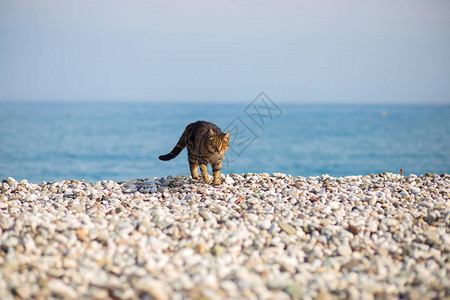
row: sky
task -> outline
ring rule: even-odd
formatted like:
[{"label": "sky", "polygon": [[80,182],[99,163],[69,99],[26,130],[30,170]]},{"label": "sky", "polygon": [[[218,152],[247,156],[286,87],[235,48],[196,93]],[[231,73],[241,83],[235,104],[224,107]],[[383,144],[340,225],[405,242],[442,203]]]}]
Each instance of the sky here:
[{"label": "sky", "polygon": [[419,1],[415,0],[340,1],[330,0],[301,1],[173,0],[169,1],[65,0],[40,1],[0,0],[0,101],[122,101],[191,102],[248,102],[262,91],[280,102],[309,103],[390,103],[450,104],[450,0]]}]

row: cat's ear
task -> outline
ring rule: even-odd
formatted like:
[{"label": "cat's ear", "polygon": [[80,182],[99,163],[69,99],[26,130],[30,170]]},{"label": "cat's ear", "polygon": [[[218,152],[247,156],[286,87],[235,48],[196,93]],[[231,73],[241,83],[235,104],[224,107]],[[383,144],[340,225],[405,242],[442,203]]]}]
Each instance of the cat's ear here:
[{"label": "cat's ear", "polygon": [[229,140],[230,134],[230,132],[228,132],[224,135],[225,139]]},{"label": "cat's ear", "polygon": [[211,137],[215,136],[215,133],[210,127],[209,132],[209,136]]}]

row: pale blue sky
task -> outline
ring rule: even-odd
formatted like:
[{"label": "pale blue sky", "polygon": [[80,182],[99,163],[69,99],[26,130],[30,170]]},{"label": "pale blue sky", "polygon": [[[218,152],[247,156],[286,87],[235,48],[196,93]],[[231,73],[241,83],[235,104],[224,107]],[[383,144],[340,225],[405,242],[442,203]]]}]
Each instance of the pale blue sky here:
[{"label": "pale blue sky", "polygon": [[221,1],[110,1],[42,1],[0,0],[0,100],[57,100],[192,101],[225,102],[250,101],[262,90],[279,102],[320,103],[450,103],[450,0],[366,1]]}]

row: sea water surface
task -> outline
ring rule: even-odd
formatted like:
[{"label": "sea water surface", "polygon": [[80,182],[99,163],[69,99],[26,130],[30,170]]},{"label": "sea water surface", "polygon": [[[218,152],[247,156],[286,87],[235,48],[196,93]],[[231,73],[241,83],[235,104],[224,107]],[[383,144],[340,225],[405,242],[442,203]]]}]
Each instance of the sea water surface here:
[{"label": "sea water surface", "polygon": [[175,145],[187,124],[199,120],[212,121],[224,130],[232,130],[231,145],[223,164],[223,173],[272,172],[288,173],[294,176],[312,176],[327,174],[332,176],[363,175],[372,173],[391,172],[398,173],[402,167],[405,174],[450,173],[450,106],[440,105],[435,106],[359,105],[308,105],[278,104],[279,110],[272,110],[262,107],[253,111],[249,110],[246,103],[236,104],[124,103],[113,103],[21,102],[0,102],[0,180],[12,176],[17,180],[26,179],[33,183],[71,179],[84,179],[90,182],[108,179],[121,181],[136,178],[150,178],[170,175],[177,176],[189,175],[186,149],[176,158],[168,162],[158,160],[159,155],[168,153]]}]

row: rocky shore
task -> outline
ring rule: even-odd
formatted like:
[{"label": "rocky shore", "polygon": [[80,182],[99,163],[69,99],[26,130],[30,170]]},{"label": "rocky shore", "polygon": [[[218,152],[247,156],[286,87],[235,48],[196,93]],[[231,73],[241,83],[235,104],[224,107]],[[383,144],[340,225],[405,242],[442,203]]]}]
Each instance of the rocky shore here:
[{"label": "rocky shore", "polygon": [[336,299],[439,299],[450,297],[450,176],[432,174],[403,176],[385,173],[376,175],[334,178],[326,175],[306,178],[279,174],[232,174],[224,177],[224,183],[218,187],[200,183],[192,183],[188,177],[139,179],[122,182],[105,181],[90,183],[84,181],[46,182],[34,184],[9,178],[2,182],[0,200],[0,299],[30,298],[139,299]]}]

